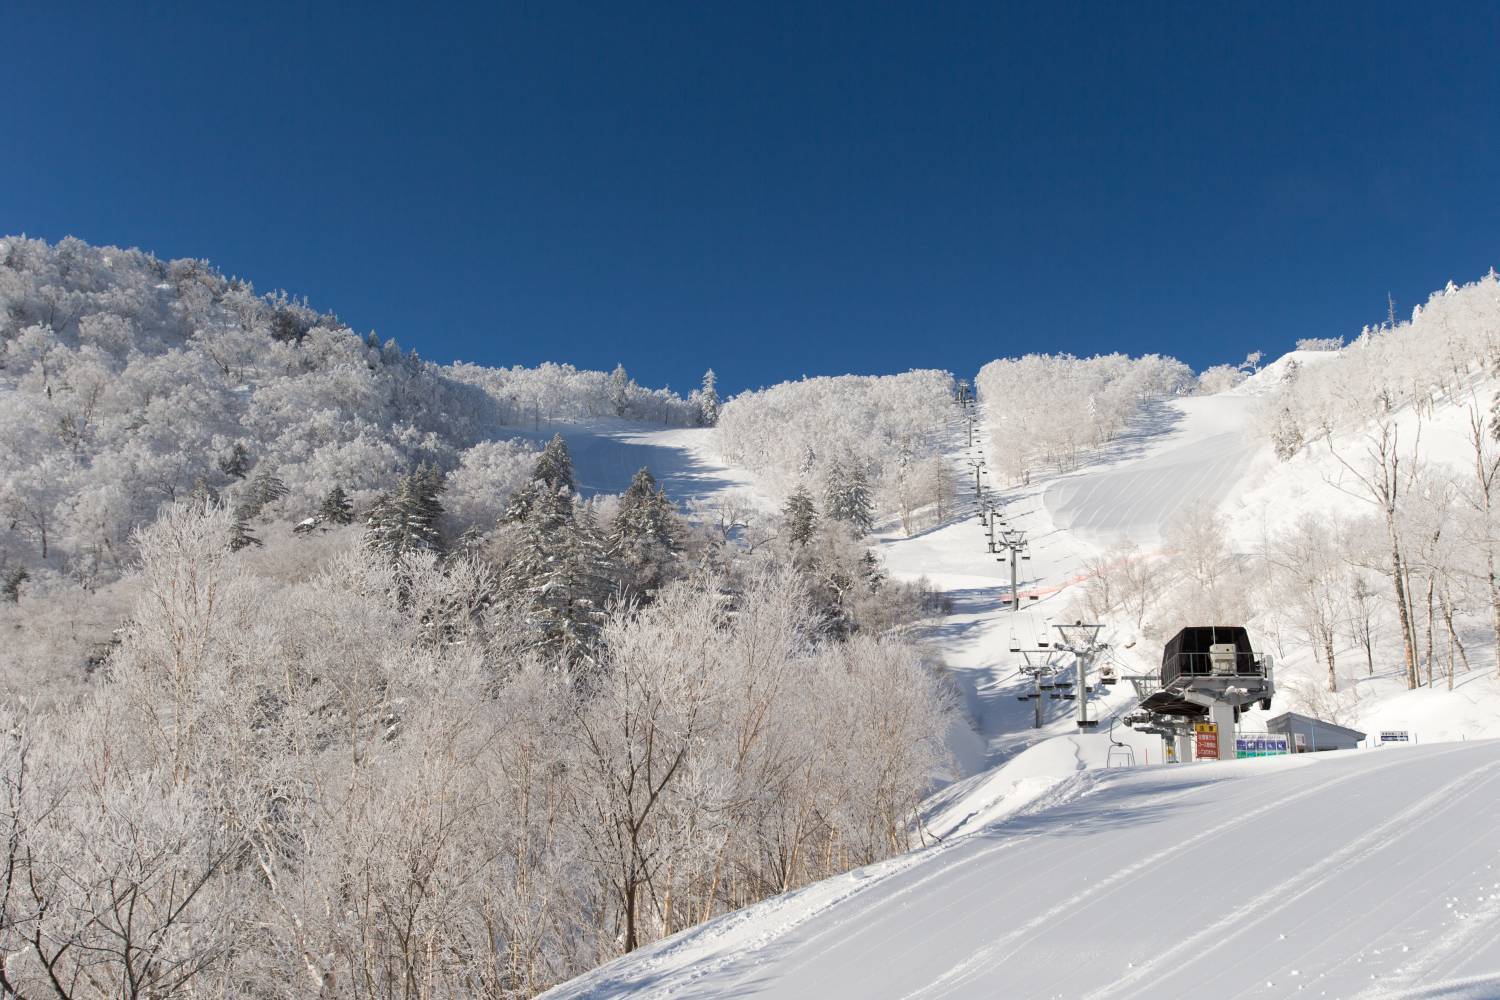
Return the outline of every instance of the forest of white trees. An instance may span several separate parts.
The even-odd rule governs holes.
[[[991,361],[981,369],[975,383],[999,472],[1010,483],[1024,483],[1042,469],[1071,469],[1084,456],[1114,439],[1149,400],[1190,392],[1196,386],[1193,371],[1179,360],[1153,355],[1137,358],[1114,354],[1081,359],[1068,355],[1035,355]]]
[[[708,506],[687,517],[644,468],[620,496],[583,496],[562,436],[541,447],[503,432],[599,418],[708,426],[720,416],[714,373],[686,398],[637,386],[623,370],[440,368],[279,295],[265,298],[197,261],[162,262],[139,252],[9,238],[0,243],[0,585],[5,862],[0,880],[0,993],[15,997],[526,998],[623,952],[745,904],[904,851],[921,840],[916,807],[943,769],[952,698],[941,668],[909,635],[940,603],[924,586],[891,581],[866,543],[876,497],[853,448],[830,459],[852,474],[827,478],[783,513]],[[911,397],[914,441],[951,408],[949,383],[933,374]]]
[[[286,488],[260,506],[263,516],[300,520],[314,514],[329,491],[338,487],[360,510],[400,474],[424,462],[450,475],[450,510],[460,529],[491,524],[496,501],[523,479],[532,459],[524,443],[494,443],[497,429],[608,415],[679,425],[711,420],[718,408],[711,375],[688,399],[640,387],[623,372],[584,372],[562,364],[500,370],[467,365],[437,366],[372,335],[360,337],[337,319],[281,294],[267,296],[197,260],[163,261],[140,251],[11,237],[0,239],[0,531],[0,578],[24,570],[33,589],[65,580],[90,586],[113,579],[133,564],[132,535],[165,502],[186,497],[198,486],[237,504],[256,475],[273,477]]]
[[[808,378],[738,395],[722,407],[715,432],[725,458],[754,472],[767,490],[785,496],[800,488],[823,493],[863,489],[871,495],[875,516],[897,514],[908,534],[916,529],[917,512],[930,506],[934,513],[944,508],[951,484],[942,454],[948,445],[955,380],[947,371],[917,370],[894,376],[848,376]]]

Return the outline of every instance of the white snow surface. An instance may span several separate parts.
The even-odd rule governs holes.
[[[731,997],[925,1000],[1066,997],[1493,997],[1500,982],[1500,741],[1082,772],[1059,783],[1017,814],[940,844],[764,902],[628,955],[545,995],[556,1000],[600,1000],[607,997]]]

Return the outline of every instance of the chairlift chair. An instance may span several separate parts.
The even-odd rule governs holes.
[[[1120,761],[1119,766],[1135,767],[1136,761],[1133,747],[1116,739],[1113,734],[1115,720],[1111,717],[1109,737],[1112,744],[1107,752],[1106,767],[1116,767],[1116,760]]]

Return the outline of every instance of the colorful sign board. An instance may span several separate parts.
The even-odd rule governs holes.
[[[1196,760],[1219,760],[1219,744],[1218,727],[1212,723],[1195,723],[1194,728],[1195,741],[1194,754]]]
[[[1290,754],[1291,750],[1288,737],[1280,734],[1253,734],[1236,737],[1236,758],[1275,756]]]

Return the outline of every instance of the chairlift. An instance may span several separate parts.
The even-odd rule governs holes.
[[[1134,767],[1136,763],[1133,747],[1118,740],[1113,736],[1114,720],[1111,717],[1109,737],[1112,744],[1107,752],[1106,767],[1116,767],[1116,760],[1120,762],[1118,766],[1125,766]]]

